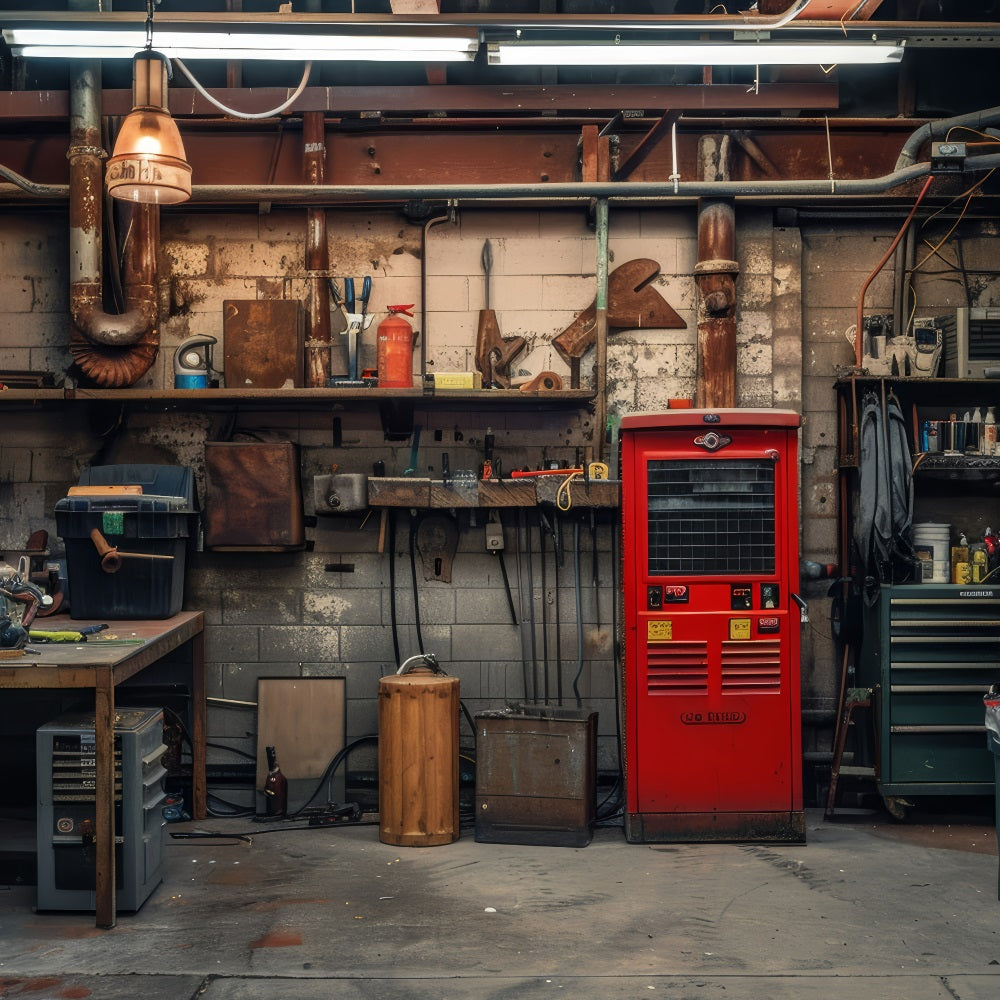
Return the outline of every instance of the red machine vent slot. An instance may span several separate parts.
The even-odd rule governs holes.
[[[722,642],[721,661],[721,685],[723,693],[743,694],[780,692],[781,686],[780,642],[775,640],[744,642]]]
[[[707,642],[670,642],[660,645],[647,646],[647,689],[649,694],[699,694],[707,692],[708,680]]]

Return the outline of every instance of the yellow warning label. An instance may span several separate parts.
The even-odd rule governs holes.
[[[651,620],[647,622],[647,641],[666,640],[672,640],[672,621],[668,620]]]
[[[732,618],[729,622],[729,638],[732,640],[749,640],[751,637],[751,618]]]

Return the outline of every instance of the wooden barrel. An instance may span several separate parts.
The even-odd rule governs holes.
[[[450,843],[459,838],[459,773],[458,768],[459,680],[422,666],[411,671],[382,678],[380,682],[378,708],[379,736],[379,792],[380,840],[384,843],[402,846],[431,846]]]

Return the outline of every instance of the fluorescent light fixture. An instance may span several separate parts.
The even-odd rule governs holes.
[[[155,49],[169,58],[243,60],[334,61],[427,61],[434,62],[473,61],[478,49],[477,32],[421,34],[349,34],[327,35],[317,32],[305,34],[213,31],[198,32],[190,31],[180,32],[157,29]],[[39,28],[4,29],[3,36],[15,54],[23,58],[69,58],[130,59],[147,44],[143,30],[94,30]]]
[[[717,66],[866,64],[900,62],[903,52],[903,44],[878,42],[857,43],[843,42],[818,43],[814,42],[791,43],[757,42],[659,44],[618,42],[563,43],[520,41],[488,44],[488,62],[492,65],[540,66],[551,65],[596,66]]]

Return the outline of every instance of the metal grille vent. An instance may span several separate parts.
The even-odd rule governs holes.
[[[775,561],[775,509],[773,460],[741,460],[657,460],[648,463],[648,539],[650,576],[741,574],[773,574]]]
[[[778,693],[781,689],[780,640],[761,640],[746,642],[723,642],[721,654],[721,685],[723,693],[735,694]]]
[[[707,692],[708,682],[708,659],[706,642],[672,642],[662,645],[648,647],[647,666],[647,690],[649,694],[698,694]]]

